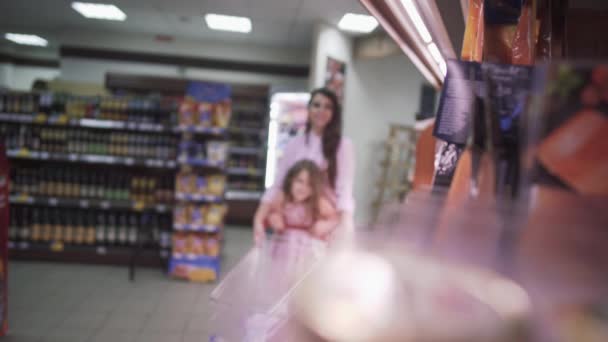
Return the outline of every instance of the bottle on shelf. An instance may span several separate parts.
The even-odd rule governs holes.
[[[128,241],[128,224],[126,214],[122,213],[121,213],[119,217],[118,232],[118,243],[121,245],[126,245]]]
[[[96,229],[96,240],[97,244],[105,244],[106,242],[106,234],[107,230],[106,219],[106,215],[103,211],[99,211],[97,214]]]
[[[107,221],[106,242],[107,240],[108,245],[112,245],[116,244],[117,240],[117,221],[116,216],[114,212],[110,212],[112,213],[108,214]]]
[[[138,219],[137,215],[133,214],[129,214],[129,225],[128,238],[128,242],[130,245],[134,245],[137,243],[138,239]]]

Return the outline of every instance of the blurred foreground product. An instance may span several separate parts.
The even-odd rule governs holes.
[[[528,320],[530,313],[529,297],[522,288],[514,282],[489,271],[452,264],[443,264],[440,260],[415,253],[402,246],[379,241],[366,247],[361,245],[331,254],[306,278],[296,294],[295,306],[296,316],[301,325],[312,332],[309,336],[317,336],[319,341],[526,341],[528,337]]]

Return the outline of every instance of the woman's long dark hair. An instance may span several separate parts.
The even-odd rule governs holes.
[[[333,105],[333,111],[331,119],[323,131],[322,142],[322,148],[323,154],[328,163],[328,178],[331,187],[335,189],[336,178],[337,174],[337,151],[339,147],[342,135],[342,116],[341,107],[334,92],[327,88],[318,88],[311,92],[310,100],[308,106],[310,107],[314,98],[318,93],[330,99]],[[307,140],[311,127],[310,118],[309,118],[306,125]]]

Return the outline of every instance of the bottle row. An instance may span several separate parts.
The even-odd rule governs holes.
[[[77,169],[66,167],[44,167],[40,168],[13,168],[11,189],[13,193],[35,196],[46,196],[101,199],[110,200],[128,200],[149,203],[165,204],[173,202],[173,180],[169,177],[146,176],[132,172],[115,173],[109,168],[81,168]]]
[[[152,230],[152,243],[163,248],[170,248],[171,240],[170,224],[171,217],[152,214],[147,215],[122,212],[110,212],[75,209],[66,211],[55,208],[36,208],[13,206],[10,211],[11,219],[9,227],[9,240],[13,241],[42,242],[58,242],[77,245],[91,245],[124,246],[137,244],[139,238],[138,230]]]
[[[116,132],[107,133],[88,129],[53,128],[10,124],[0,124],[0,135],[6,136],[6,144],[8,149],[14,149],[25,148],[55,153],[69,153],[90,154],[165,159],[175,159],[176,153],[176,138],[169,136]]]
[[[260,164],[261,162],[259,157],[255,155],[233,155],[228,162],[228,167],[233,168],[244,168],[253,169],[260,168]]]
[[[0,112],[31,114],[41,112],[50,115],[65,115],[70,119],[86,118],[134,122],[139,123],[154,123],[175,126],[177,119],[176,114],[179,102],[169,98],[133,97],[103,97],[79,96],[63,94],[45,93],[40,94],[26,93],[9,93],[0,95]]]

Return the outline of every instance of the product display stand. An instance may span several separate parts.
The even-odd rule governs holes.
[[[174,212],[172,243],[173,247],[169,265],[169,273],[174,277],[194,281],[204,282],[213,281],[219,277],[220,265],[220,243],[227,207],[224,201],[227,180],[226,173],[226,166],[229,144],[226,140],[226,131],[232,114],[231,89],[228,85],[198,82],[193,82],[188,88],[188,94],[179,109],[179,129],[188,133],[182,133],[177,160],[179,165],[175,183],[176,205]]]

